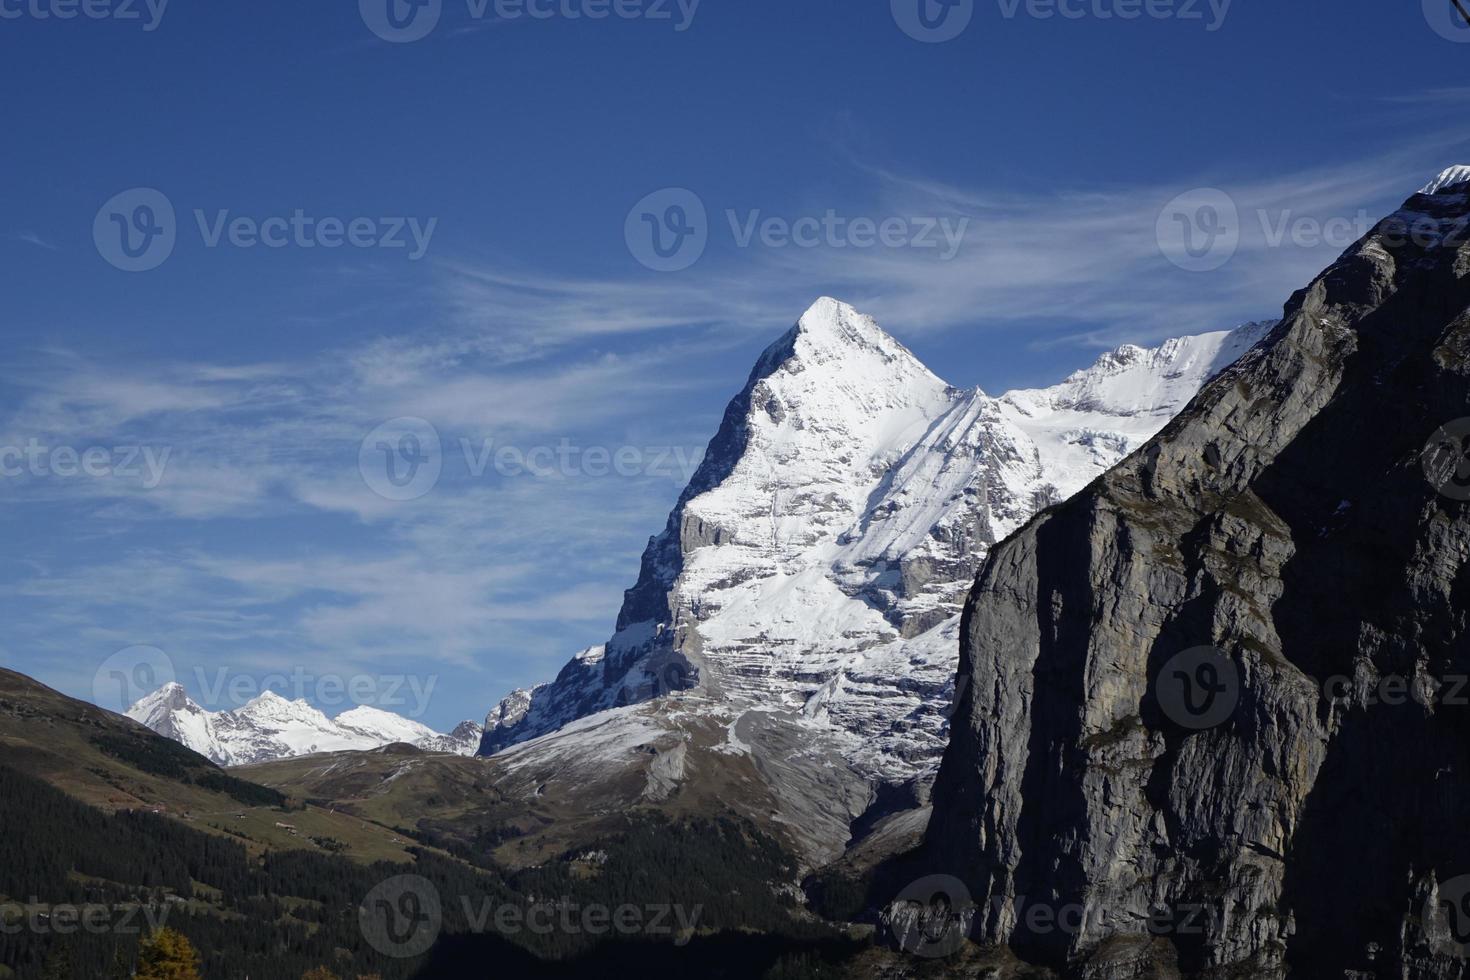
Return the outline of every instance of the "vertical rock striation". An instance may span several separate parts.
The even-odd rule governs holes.
[[[1430,185],[1291,299],[1273,335],[1213,382],[1144,449],[992,550],[967,602],[961,633],[960,704],[935,790],[925,858],[966,882],[978,907],[972,937],[1084,977],[1172,976],[1461,977],[1470,930],[1461,901],[1470,883],[1470,686],[1470,510],[1454,479],[1470,475],[1458,441],[1437,458],[1445,493],[1425,478],[1424,447],[1440,426],[1470,414],[1470,186],[1453,179]],[[1072,928],[1024,914],[1028,904],[1077,910]],[[1204,706],[1199,682],[1211,684],[1223,708],[1214,720],[1191,711]],[[1207,645],[1225,655],[1206,670],[1179,655]]]

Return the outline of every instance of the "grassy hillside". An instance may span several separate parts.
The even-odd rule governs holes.
[[[316,807],[223,770],[207,759],[129,719],[59,693],[17,672],[0,669],[0,758],[6,766],[44,781],[78,800],[107,811],[142,810],[175,817],[203,831],[231,836],[257,854],[272,849],[313,848],[312,838],[333,839],[348,844],[344,854],[361,861],[413,861],[407,840],[390,828],[328,808]],[[289,823],[295,830],[276,826]]]
[[[340,977],[379,976],[385,980],[485,976],[488,971],[527,977],[603,977],[636,968],[644,976],[779,977],[848,958],[859,946],[802,909],[792,884],[798,869],[786,846],[741,817],[717,810],[681,817],[610,802],[594,826],[557,821],[534,807],[518,807],[497,790],[487,761],[435,755],[400,746],[228,771],[129,720],[64,696],[14,672],[0,671],[0,824],[14,856],[0,864],[0,980],[128,977],[142,936],[159,921],[186,934],[202,954],[208,980],[295,980],[312,967],[327,967]],[[364,934],[359,915],[382,883],[409,873],[424,879],[441,904],[434,945],[409,957],[384,956]],[[562,922],[566,910],[638,908],[643,915],[663,907],[664,930],[502,929],[481,917],[485,909],[539,910]],[[101,910],[108,928],[62,932],[48,924],[61,921],[67,906]],[[557,832],[534,838],[541,861],[506,866],[496,855],[548,825]],[[578,840],[578,847],[551,853],[555,838]]]

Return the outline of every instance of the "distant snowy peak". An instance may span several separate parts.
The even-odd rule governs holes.
[[[482,729],[474,722],[465,722],[448,735],[441,734],[422,724],[384,710],[364,706],[351,709],[332,719],[305,701],[291,701],[269,690],[237,709],[210,713],[191,700],[180,683],[170,683],[135,703],[126,715],[164,737],[170,738],[224,766],[242,765],[323,752],[367,750],[394,743],[408,743],[429,751],[471,755],[478,749]]]
[[[1075,410],[1121,416],[1167,413],[1172,417],[1197,390],[1202,382],[1230,366],[1274,328],[1276,320],[1247,324],[1234,330],[1173,339],[1151,349],[1127,344],[1103,355],[1092,367],[1076,372],[1060,384],[1046,389],[1013,391],[1001,397],[1003,401],[1019,406],[1042,405],[1048,410]]]
[[[1420,190],[1420,194],[1433,195],[1466,183],[1470,181],[1470,165],[1456,165],[1448,168]]]
[[[1040,510],[1078,491],[1152,437],[1210,380],[1269,332],[1271,323],[1167,342],[1155,348],[1121,347],[1051,388],[1011,392],[998,398],[945,383],[872,319],[833,299],[823,298],[761,356],[742,391],[732,400],[699,470],[647,551],[608,643],[579,653],[550,684],[512,694],[488,714],[483,752],[488,754],[546,734],[592,713],[697,689],[717,703],[800,713],[844,745],[849,757],[879,776],[904,778],[935,763],[943,741],[945,689],[955,674],[958,619],[966,593],[989,548]]]

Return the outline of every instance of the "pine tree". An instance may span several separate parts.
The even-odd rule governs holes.
[[[174,930],[163,928],[149,936],[141,945],[136,980],[200,980],[199,967],[200,957],[184,935]]]
[[[117,945],[114,950],[113,962],[109,976],[109,980],[129,980],[133,977],[132,958],[123,945]]]
[[[65,946],[56,946],[47,956],[43,965],[42,980],[70,980],[73,975],[72,956],[69,948]]]

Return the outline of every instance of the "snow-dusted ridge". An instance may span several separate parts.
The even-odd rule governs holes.
[[[1427,185],[1419,191],[1420,194],[1433,195],[1465,183],[1470,182],[1470,165],[1455,165],[1446,169]]]
[[[904,781],[933,769],[943,748],[948,704],[958,657],[957,629],[963,600],[989,548],[1040,510],[1076,492],[1156,434],[1210,380],[1268,333],[1272,323],[1174,340],[1155,348],[1121,347],[1051,388],[1010,392],[999,397],[946,384],[868,317],[833,299],[821,299],[762,356],[662,533],[652,539],[610,641],[577,655],[550,684],[510,695],[487,717],[484,755],[544,736],[594,713],[691,691],[700,703],[734,711],[779,712],[875,781]],[[555,738],[536,743],[552,752]]]
[[[474,722],[465,722],[447,736],[422,724],[393,713],[366,706],[355,707],[331,719],[305,701],[292,701],[268,691],[237,709],[210,713],[191,700],[180,683],[170,683],[135,703],[125,714],[163,736],[171,738],[224,766],[240,765],[325,752],[367,750],[394,743],[408,743],[429,751],[473,755],[483,732]]]

